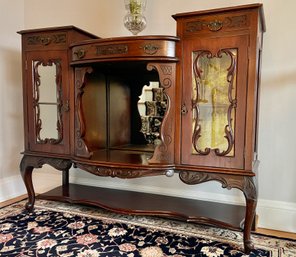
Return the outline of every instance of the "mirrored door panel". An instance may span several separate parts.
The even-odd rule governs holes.
[[[44,144],[48,143],[53,144],[57,144],[61,142],[63,137],[61,115],[62,117],[61,109],[62,101],[61,97],[62,89],[62,75],[61,62],[58,58],[54,60],[42,61],[33,61],[33,79],[34,85],[33,89],[34,93],[33,102],[35,115],[36,127],[37,143],[41,143]]]
[[[67,55],[61,51],[45,53],[32,53],[28,54],[27,63],[27,69],[31,71],[27,74],[32,74],[32,76],[28,78],[28,106],[31,110],[28,111],[29,121],[30,150],[45,151],[60,153],[65,153],[69,152],[69,138],[68,134],[69,124],[69,109],[68,84],[69,82],[67,78],[68,74],[66,62],[67,60]]]

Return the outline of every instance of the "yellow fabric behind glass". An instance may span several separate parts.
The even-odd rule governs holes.
[[[231,66],[232,62],[232,57],[226,53],[222,52],[219,57],[210,57],[207,55],[201,55],[196,62],[200,72],[199,78],[193,71],[193,99],[196,99],[197,93],[198,91],[198,99],[199,119],[197,120],[197,113],[193,112],[193,130],[197,121],[201,131],[200,132],[200,136],[196,143],[199,150],[203,151],[207,148],[220,150],[220,152],[227,150],[228,146],[228,142],[225,136],[225,128],[228,124],[228,111],[230,104],[228,96],[229,90],[229,83],[227,79],[228,75],[228,70]],[[233,81],[233,86],[231,90],[232,98],[235,98],[236,79],[234,76]],[[231,127],[234,123],[234,110],[232,110],[231,117]],[[193,61],[195,61],[200,52],[193,52]],[[236,59],[236,50],[232,48],[231,52]],[[233,156],[234,150],[233,148],[232,151],[226,156]],[[193,153],[197,153],[193,146]]]

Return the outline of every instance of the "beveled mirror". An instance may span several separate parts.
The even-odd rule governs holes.
[[[139,113],[141,117],[141,121],[142,125],[141,130],[148,144],[152,145],[156,145],[160,144],[160,130],[163,118],[167,108],[167,100],[162,88],[159,86],[159,82],[150,82],[148,86],[144,86],[138,103],[138,107]]]

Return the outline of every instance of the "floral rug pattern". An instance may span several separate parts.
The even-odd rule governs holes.
[[[233,257],[248,256],[253,257],[257,256],[288,257],[296,256],[296,241],[274,238],[258,235],[251,235],[256,249],[246,256],[242,251],[242,233],[234,231],[158,218],[142,216],[131,216],[112,213],[96,208],[50,201],[38,200],[35,205],[35,210],[31,213],[24,211],[25,201],[0,209],[0,256],[15,256],[19,257],[36,256],[59,256],[68,257],[72,256],[85,257],[113,257],[117,256],[136,257],[164,257],[168,256],[177,257],[187,256],[214,257],[235,256]]]

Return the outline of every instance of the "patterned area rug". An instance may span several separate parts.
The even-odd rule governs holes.
[[[120,256],[133,257],[163,257],[170,256],[174,257],[189,256],[211,257],[234,256],[251,256],[296,257],[296,241],[269,237],[253,234],[252,238],[256,249],[249,255],[245,255],[242,251],[242,233],[213,227],[191,224],[165,219],[142,216],[130,216],[111,213],[101,209],[51,201],[37,200],[34,212],[30,213],[24,211],[25,201],[0,209],[0,256],[16,256],[20,257],[33,256],[47,256],[110,257]]]

